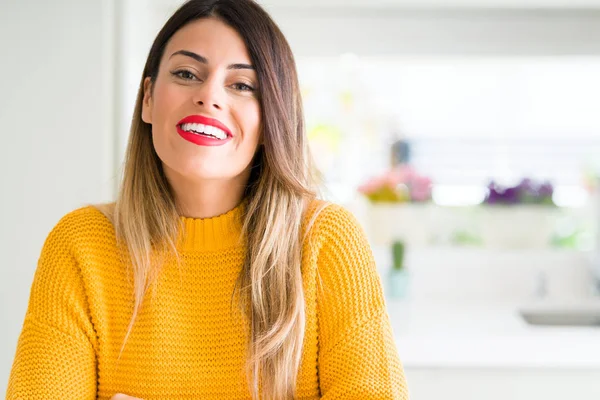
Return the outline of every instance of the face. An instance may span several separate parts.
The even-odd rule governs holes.
[[[162,162],[165,173],[170,181],[202,182],[208,180],[227,180],[244,185],[248,178],[250,165],[260,140],[260,111],[257,76],[242,38],[234,29],[215,18],[205,18],[186,25],[172,36],[164,51],[156,80],[153,85],[148,77],[144,83],[143,121],[152,125],[152,133],[154,148]]]

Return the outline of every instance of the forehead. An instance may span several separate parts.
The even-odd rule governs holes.
[[[187,50],[202,55],[208,59],[210,64],[231,63],[250,63],[250,58],[245,44],[240,34],[234,29],[219,19],[212,17],[207,17],[189,23],[177,31],[170,39],[165,49],[165,58],[168,59],[172,53],[181,50]]]

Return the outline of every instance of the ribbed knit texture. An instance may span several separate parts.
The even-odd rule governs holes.
[[[98,211],[89,206],[72,211],[61,219],[48,236],[43,247],[31,289],[29,302],[8,385],[6,399],[108,399],[119,392],[145,399],[250,399],[244,371],[248,325],[236,303],[231,303],[234,285],[243,263],[245,248],[237,239],[241,230],[242,205],[216,218],[198,219],[182,217],[187,235],[177,243],[183,262],[181,270],[174,264],[165,264],[154,293],[147,295],[119,362],[117,358],[132,314],[133,288],[129,268],[119,259],[113,225]],[[306,333],[297,389],[300,399],[408,399],[402,366],[398,357],[372,253],[363,231],[351,213],[337,205],[329,205],[318,215],[303,245],[302,268],[306,306]],[[306,221],[321,202],[314,201]]]

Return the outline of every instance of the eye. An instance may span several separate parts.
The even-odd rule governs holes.
[[[197,79],[195,75],[191,72],[187,70],[181,69],[183,70],[178,70],[171,72],[172,75],[184,80],[193,80]]]
[[[244,91],[248,91],[252,92],[256,90],[252,87],[244,83],[239,82],[232,85],[236,90]]]

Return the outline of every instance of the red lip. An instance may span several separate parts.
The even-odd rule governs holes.
[[[189,123],[196,123],[200,124],[213,126],[220,129],[224,131],[229,138],[233,136],[230,130],[222,123],[216,119],[206,117],[199,115],[191,115],[184,118],[176,124],[179,129],[182,124]]]

